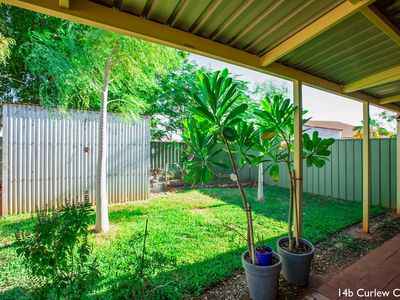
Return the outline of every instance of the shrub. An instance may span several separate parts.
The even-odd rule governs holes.
[[[96,260],[90,258],[92,251],[91,247],[88,242],[88,228],[90,216],[92,210],[86,194],[84,203],[72,203],[68,202],[65,206],[53,211],[41,211],[37,213],[34,222],[34,227],[32,232],[20,231],[16,233],[17,253],[22,258],[30,277],[31,286],[34,294],[40,298],[53,298],[80,299],[85,293],[88,287],[98,275]]]

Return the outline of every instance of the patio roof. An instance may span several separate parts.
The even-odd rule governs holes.
[[[244,0],[172,0],[166,1],[150,0],[0,0],[9,4],[78,22],[160,43],[188,51],[205,55],[290,80],[298,80],[308,85],[353,99],[367,102],[395,111],[400,112],[400,0],[327,0],[323,1],[311,0],[272,0],[266,1]]]

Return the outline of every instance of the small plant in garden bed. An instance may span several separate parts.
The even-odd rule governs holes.
[[[39,211],[35,216],[33,232],[17,231],[16,236],[17,252],[23,260],[30,280],[30,285],[34,294],[41,299],[52,298],[80,299],[87,291],[89,287],[96,279],[98,275],[97,264],[95,260],[90,257],[92,252],[91,247],[88,242],[88,228],[92,209],[86,194],[84,203],[68,203],[59,209],[52,211]]]

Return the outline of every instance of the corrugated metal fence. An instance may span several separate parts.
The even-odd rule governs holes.
[[[95,181],[98,141],[98,113],[92,112],[71,112],[65,117],[56,112],[50,114],[43,108],[30,106],[3,104],[3,148],[2,205],[0,211],[4,214],[12,214],[24,212],[32,212],[38,209],[55,208],[63,204],[65,199],[80,200],[87,191],[91,201],[94,203]],[[150,121],[149,117],[144,117],[141,122],[123,122],[118,115],[109,114],[108,181],[109,203],[120,203],[137,200],[143,200],[149,198],[150,138]]]
[[[160,169],[166,170],[167,166],[169,166],[173,164],[180,163],[182,158],[182,151],[183,143],[173,142],[156,142],[152,141],[151,144],[151,169],[159,168]]]
[[[362,162],[363,158],[362,151],[362,140],[338,140],[331,146],[332,154],[330,159],[323,168],[308,168],[304,167],[303,179],[304,183],[303,187],[305,192],[353,201],[362,201]],[[389,208],[396,208],[396,139],[371,139],[371,204]],[[276,184],[285,187],[289,187],[289,182],[287,174],[282,169],[281,180],[276,183],[267,175],[266,179],[267,184]],[[252,179],[256,177],[252,173]]]
[[[332,154],[330,159],[323,168],[308,168],[304,166],[304,173],[303,177],[304,191],[316,194],[352,201],[362,201],[362,140],[338,140],[331,146]],[[396,139],[371,139],[371,201],[373,205],[378,205],[388,208],[395,208],[396,198]],[[289,182],[287,173],[285,168],[281,168],[281,174],[279,182],[275,183],[271,177],[265,174],[264,179],[267,184],[285,187],[289,187]],[[242,180],[257,180],[257,175],[258,169],[253,166],[244,168],[241,172],[240,176]],[[163,148],[152,147],[161,151],[151,155],[159,157],[165,155]],[[177,146],[169,146],[174,148],[176,152]],[[152,161],[157,159],[152,157]]]

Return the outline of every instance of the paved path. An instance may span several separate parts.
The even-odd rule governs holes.
[[[388,241],[378,248],[374,250],[339,273],[327,282],[317,287],[313,288],[313,292],[305,299],[331,300],[338,299],[396,299],[400,300],[400,234]],[[340,296],[339,290],[342,292]]]

